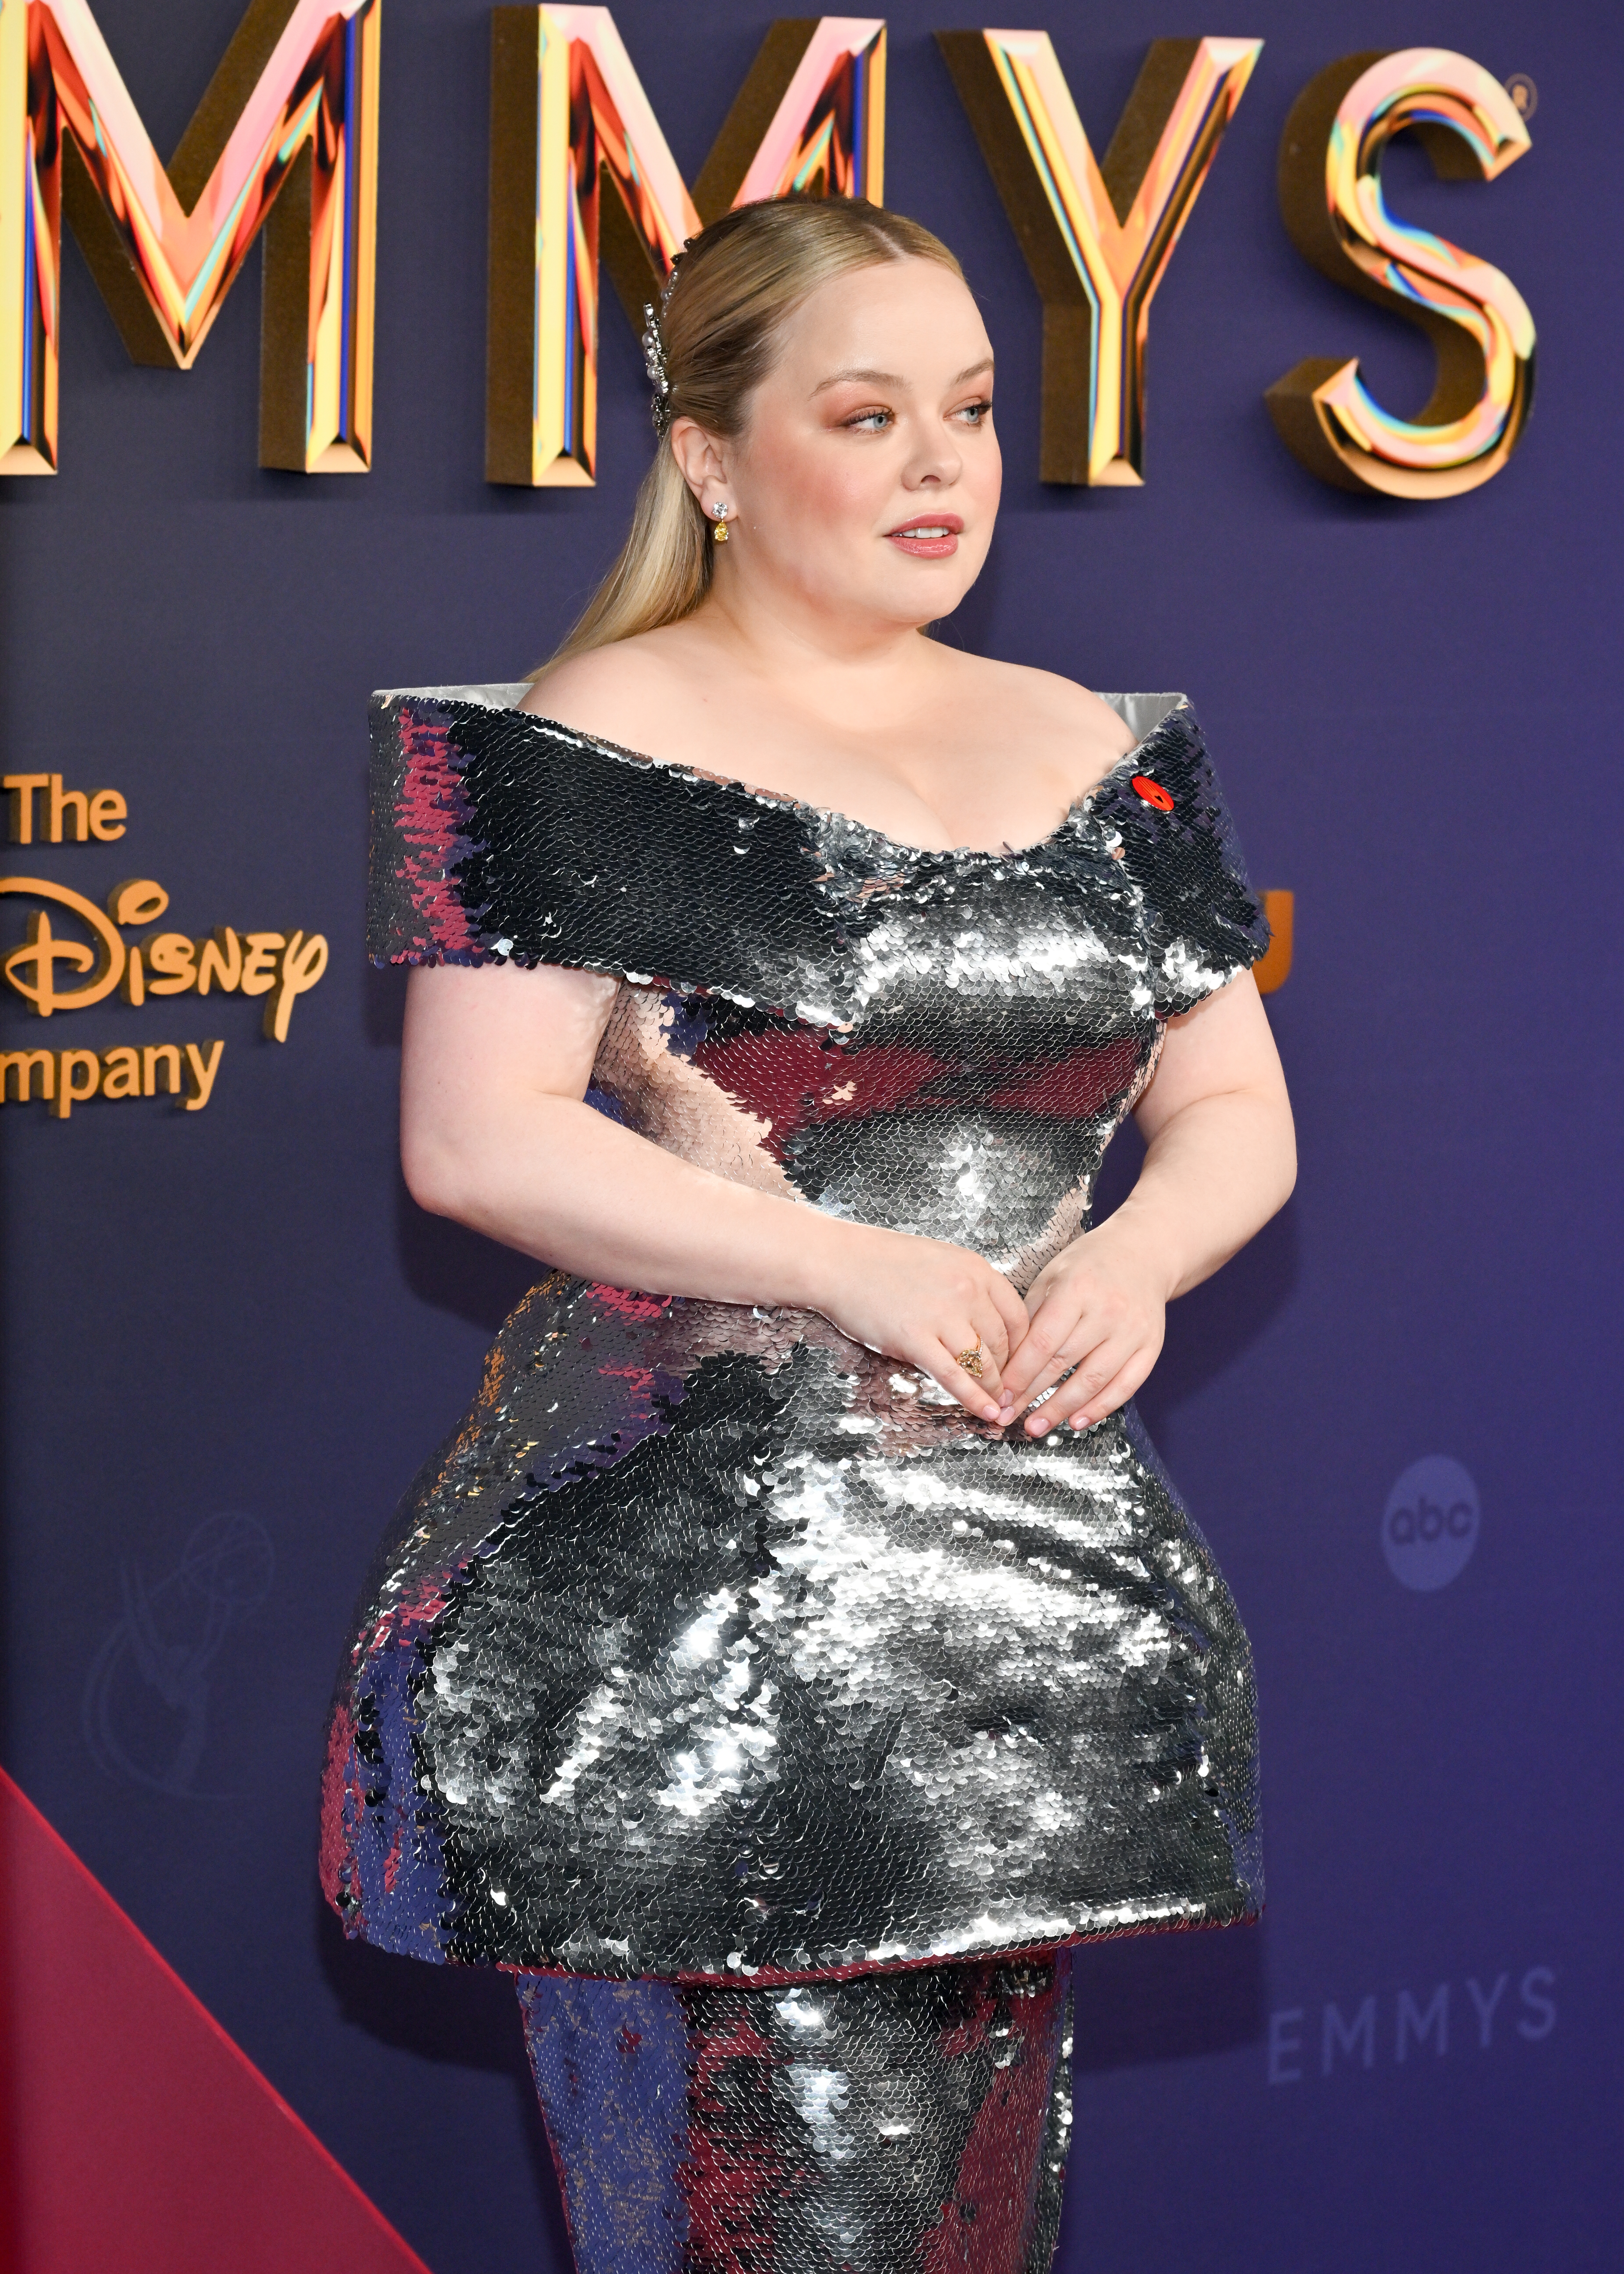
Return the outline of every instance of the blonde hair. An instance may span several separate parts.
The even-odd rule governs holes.
[[[841,274],[892,260],[923,258],[963,276],[953,253],[922,225],[863,200],[786,197],[732,210],[688,244],[660,319],[669,384],[670,418],[690,418],[709,433],[729,438],[742,430],[751,394],[771,365],[786,319],[815,290]],[[637,496],[630,532],[620,553],[564,641],[531,677],[535,681],[568,659],[681,619],[696,608],[710,588],[715,546],[699,506],[663,436]]]

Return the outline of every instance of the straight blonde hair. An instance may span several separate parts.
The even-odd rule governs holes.
[[[959,263],[944,245],[920,223],[859,199],[790,197],[757,202],[730,212],[688,243],[659,320],[670,390],[665,398],[671,418],[690,418],[709,433],[733,438],[745,425],[750,396],[772,364],[786,321],[809,295],[829,280],[857,269],[909,258],[931,260],[962,277]],[[639,490],[630,531],[620,553],[562,644],[530,676],[534,681],[568,659],[680,620],[696,609],[710,588],[715,552],[710,531],[664,436]]]

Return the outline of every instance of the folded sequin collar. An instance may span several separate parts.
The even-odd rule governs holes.
[[[1041,837],[1019,847],[986,848],[966,847],[924,847],[900,840],[857,817],[749,784],[740,778],[663,759],[513,704],[515,712],[558,738],[620,760],[727,791],[764,805],[786,809],[821,828],[833,828],[870,840],[897,862],[940,860],[955,862],[1018,860],[1041,854],[1090,810],[1096,799],[1108,793],[1118,777],[1128,779],[1143,770],[1146,754],[1176,710],[1188,707],[1186,697],[1167,697],[1168,712],[1068,806],[1059,821]]]
[[[1139,739],[1041,840],[1016,852],[912,847],[850,817],[651,757],[517,708],[520,687],[402,689],[374,697],[370,948],[379,961],[568,964],[844,1023],[855,1014],[862,983],[853,960],[879,950],[906,955],[913,930],[949,911],[966,956],[989,923],[1059,923],[1143,958],[1149,996],[1163,1016],[1184,995],[1191,937],[1249,962],[1267,938],[1192,708],[1180,695],[1112,698]]]

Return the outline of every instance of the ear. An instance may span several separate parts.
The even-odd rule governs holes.
[[[703,504],[707,486],[726,487],[727,478],[724,446],[690,418],[680,417],[673,422],[667,441],[681,474],[696,500]]]

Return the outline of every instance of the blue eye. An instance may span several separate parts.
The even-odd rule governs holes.
[[[891,423],[895,415],[888,410],[877,409],[865,411],[845,422],[849,427],[879,432],[877,422]]]

